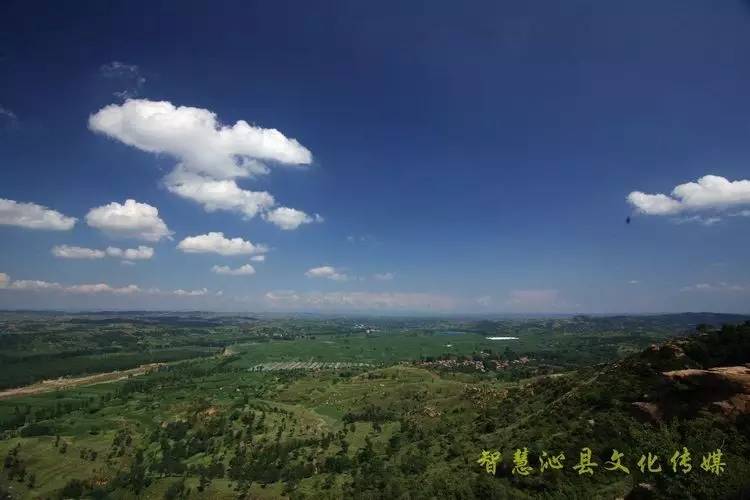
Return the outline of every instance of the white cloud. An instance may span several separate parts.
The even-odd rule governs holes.
[[[212,271],[217,274],[226,275],[237,276],[241,276],[252,275],[256,272],[253,266],[249,264],[246,264],[234,269],[233,269],[226,265],[222,266],[215,265],[212,267]]]
[[[8,118],[9,119],[15,120],[17,117],[15,113],[8,109],[3,107],[4,106],[0,106],[0,116],[3,116]]]
[[[635,207],[639,212],[652,215],[665,215],[678,213],[682,208],[680,203],[666,195],[662,194],[648,194],[636,191],[629,194],[627,198],[628,202]]]
[[[747,210],[742,210],[738,212],[730,214],[729,215],[733,217],[750,217],[750,209],[745,209]]]
[[[312,268],[305,272],[305,276],[309,278],[323,278],[332,280],[337,281],[346,281],[349,277],[335,268],[331,266],[321,266],[319,267]]]
[[[105,250],[93,249],[78,246],[58,245],[52,248],[51,253],[56,257],[70,259],[99,259],[108,256],[124,259],[124,261],[140,260],[144,260],[152,258],[154,254],[153,248],[141,245],[137,248],[123,249],[115,247],[109,247]]]
[[[627,283],[631,285],[636,285],[640,283],[640,281],[638,280],[629,280]]]
[[[680,184],[673,189],[670,195],[660,194],[648,194],[638,191],[631,192],[627,198],[628,202],[636,208],[641,213],[652,215],[672,215],[687,211],[717,211],[740,205],[750,204],[750,180],[744,180],[730,181],[724,177],[713,175],[706,175],[694,182]]]
[[[131,99],[120,105],[113,104],[103,108],[89,118],[90,129],[147,152],[166,154],[176,158],[186,170],[220,179],[243,177],[259,172],[258,161],[271,161],[294,165],[311,164],[312,158],[311,152],[294,139],[287,138],[276,129],[266,129],[250,125],[245,120],[239,120],[232,126],[223,125],[217,119],[216,114],[206,109],[184,106],[177,107],[166,101],[159,102],[142,99]]]
[[[337,309],[362,310],[404,310],[409,311],[422,310],[443,311],[454,310],[458,304],[454,298],[426,293],[383,293],[361,292],[338,292],[322,293],[318,292],[300,293],[290,290],[281,290],[279,291],[270,291],[265,294],[266,301],[273,307],[286,308]]]
[[[200,203],[206,211],[224,210],[241,213],[247,220],[276,206],[276,200],[269,192],[243,190],[235,179],[267,174],[269,169],[265,162],[293,165],[309,165],[312,161],[312,153],[294,139],[288,138],[276,129],[264,129],[240,120],[231,126],[220,124],[215,113],[206,109],[175,105],[166,101],[151,101],[144,99],[129,99],[125,103],[106,106],[89,117],[89,128],[93,131],[103,134],[146,152],[169,155],[177,160],[176,168],[163,180],[167,189],[174,194]],[[307,221],[305,212],[295,211],[299,213],[271,212],[267,219],[283,229],[294,229],[304,223],[323,219],[316,216]]]
[[[63,288],[59,283],[54,282],[50,282],[38,280],[17,280],[10,283],[10,288],[17,290],[28,290],[32,291],[53,290],[58,290]]]
[[[484,307],[488,307],[493,304],[492,303],[493,301],[491,296],[481,296],[476,299],[476,301],[480,306]]]
[[[137,65],[126,64],[118,61],[113,61],[101,66],[99,72],[105,78],[116,80],[120,81],[126,88],[124,90],[114,92],[113,95],[122,99],[127,99],[137,96],[146,82],[146,78],[142,76]]]
[[[266,260],[266,256],[264,255],[257,255],[250,257],[250,260],[256,262],[263,262]]]
[[[300,300],[300,295],[293,290],[278,290],[276,291],[270,291],[265,294],[265,298],[270,301],[275,303],[279,303],[294,304]]]
[[[77,284],[65,286],[59,283],[39,280],[18,280],[12,281],[7,274],[0,273],[0,288],[6,288],[10,290],[32,292],[43,292],[66,293],[80,295],[108,294],[115,295],[132,295],[136,294],[153,295],[167,295],[187,297],[203,296],[209,294],[208,288],[204,288],[193,290],[178,289],[171,292],[164,292],[157,288],[143,289],[136,285],[132,284],[120,287],[114,286],[104,283]],[[215,296],[222,296],[222,292],[218,291]]]
[[[267,247],[261,244],[257,245],[238,237],[229,239],[224,236],[223,232],[209,232],[209,233],[201,235],[187,237],[178,243],[177,248],[186,253],[215,253],[226,256],[235,255],[258,254],[263,253],[267,251]]]
[[[101,293],[124,294],[129,294],[138,293],[142,291],[138,286],[130,284],[124,287],[113,287],[104,283],[98,283],[96,284],[83,284],[67,286],[64,290],[67,292],[79,294],[96,294]]]
[[[73,228],[77,219],[73,217],[69,217],[41,205],[33,203],[18,202],[13,200],[5,199],[0,198],[0,225],[10,225],[33,229],[60,230],[69,230]]]
[[[268,211],[264,214],[264,218],[268,221],[276,225],[283,230],[292,230],[297,229],[300,225],[315,222],[322,222],[323,218],[317,214],[310,216],[304,212],[299,210],[287,207],[279,207]]]
[[[86,216],[86,221],[88,225],[100,230],[113,237],[135,238],[155,242],[172,234],[167,227],[164,221],[159,217],[159,213],[157,208],[145,203],[140,203],[132,199],[128,199],[122,204],[115,202],[91,209]]]
[[[13,111],[6,108],[0,105],[0,130],[7,128],[13,128],[17,125],[18,121],[18,117]]]
[[[182,168],[176,168],[172,173],[165,177],[165,186],[169,191],[182,197],[190,199],[201,204],[207,212],[213,212],[219,210],[223,210],[241,213],[246,219],[250,219],[275,205],[275,199],[270,193],[263,191],[251,191],[240,188],[234,179],[217,180],[210,177],[189,172]]]
[[[186,290],[180,289],[174,290],[173,294],[179,296],[203,296],[208,294],[208,290],[205,288],[194,290]]]
[[[139,260],[147,260],[152,258],[154,254],[154,249],[151,247],[140,245],[136,248],[121,249],[116,247],[108,247],[106,250],[107,255],[114,257],[121,258],[126,261]]]
[[[103,108],[89,117],[89,128],[143,151],[172,156],[177,162],[175,168],[164,180],[168,191],[199,203],[208,211],[225,210],[239,213],[249,219],[272,208],[276,202],[271,193],[251,191],[241,188],[235,179],[267,174],[269,169],[265,162],[293,165],[308,165],[313,161],[311,152],[294,139],[285,137],[279,130],[258,127],[241,120],[230,126],[220,123],[215,113],[206,109],[184,106],[178,107],[167,101],[153,101],[142,99],[131,99],[120,105],[113,104]],[[292,229],[307,221],[283,213],[271,216],[267,219],[285,229]]]
[[[384,281],[389,281],[393,280],[395,276],[394,273],[390,272],[386,272],[384,273],[377,273],[372,276],[377,280]]]
[[[52,248],[51,252],[55,257],[69,259],[99,259],[105,257],[105,251],[93,249],[83,247],[63,245],[57,245]]]
[[[346,238],[347,242],[354,244],[368,244],[368,245],[380,243],[376,237],[370,234],[365,234],[361,235],[348,235]]]
[[[705,283],[700,283],[683,287],[679,290],[682,292],[740,292],[745,291],[749,288],[742,285],[726,283],[727,282],[720,282],[715,284]]]
[[[723,220],[719,217],[704,217],[700,215],[691,215],[693,216],[677,217],[671,220],[678,224],[695,223],[700,224],[706,226],[711,226]]]

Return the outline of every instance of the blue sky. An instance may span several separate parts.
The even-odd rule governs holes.
[[[0,65],[0,308],[155,308],[248,311],[351,311],[452,313],[569,312],[750,311],[750,93],[750,3],[682,0],[659,2],[475,2],[459,7],[453,2],[221,2],[60,4],[53,2],[11,2],[3,5]]]

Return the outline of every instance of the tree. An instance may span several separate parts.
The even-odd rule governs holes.
[[[82,481],[78,479],[71,479],[66,484],[61,491],[62,498],[79,498],[83,495],[84,491],[84,485]]]

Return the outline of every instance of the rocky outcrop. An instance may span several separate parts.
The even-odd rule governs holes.
[[[687,384],[697,389],[713,389],[737,393],[743,393],[750,394],[750,365],[745,365],[741,366],[732,366],[711,368],[706,370],[694,369],[688,369],[665,372],[663,374],[668,380]]]
[[[675,416],[688,416],[702,410],[718,413],[732,420],[741,415],[750,415],[750,365],[717,367],[708,369],[697,369],[693,368],[667,371],[662,373],[665,383],[651,401],[639,401],[632,403],[633,412],[643,419],[654,422]]]

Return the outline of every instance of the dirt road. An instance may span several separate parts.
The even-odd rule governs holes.
[[[37,394],[42,393],[79,386],[91,385],[103,383],[108,383],[126,379],[130,377],[144,374],[150,371],[156,369],[163,364],[157,363],[141,365],[139,367],[125,370],[100,373],[78,377],[72,377],[47,380],[26,386],[4,390],[0,391],[0,399],[10,398],[20,396]]]

